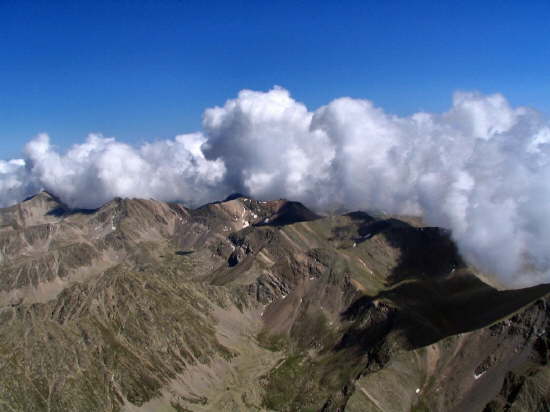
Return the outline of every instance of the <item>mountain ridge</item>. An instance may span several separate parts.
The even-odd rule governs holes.
[[[0,403],[16,410],[168,410],[172,411],[235,410],[457,410],[502,410],[515,404],[533,411],[532,405],[548,405],[550,393],[537,389],[547,381],[549,342],[545,332],[550,318],[547,304],[550,284],[512,291],[500,291],[482,281],[476,272],[462,260],[448,232],[391,217],[375,218],[362,211],[321,217],[299,203],[284,200],[260,201],[240,195],[190,210],[181,204],[139,199],[114,199],[96,210],[71,210],[45,191],[17,205],[0,211],[0,316],[4,327],[0,334],[0,379],[7,384],[0,391]],[[451,379],[444,371],[459,367],[472,370]],[[408,384],[401,381],[407,375],[415,376]],[[384,394],[393,387],[394,398]]]

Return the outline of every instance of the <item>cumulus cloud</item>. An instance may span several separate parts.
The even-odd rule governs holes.
[[[318,196],[324,196],[324,183],[330,179],[330,167],[334,154],[334,148],[325,132],[310,129],[313,115],[304,105],[293,100],[287,90],[277,87],[267,93],[256,92],[247,90],[241,91],[237,99],[229,100],[224,107],[217,107],[206,110],[203,118],[204,134],[208,138],[203,148],[206,158],[213,160],[222,160],[227,168],[225,180],[229,187],[260,197],[269,198],[284,197],[304,199],[314,199]]]
[[[208,109],[204,112],[203,131],[136,147],[94,134],[65,153],[54,150],[47,135],[40,135],[27,144],[24,159],[0,161],[0,192],[3,205],[11,204],[42,188],[53,192],[72,207],[95,207],[115,196],[181,200],[193,205],[219,199],[231,191],[241,191],[260,198],[285,197],[302,201],[315,208],[325,210],[343,205],[348,208],[375,209],[390,213],[422,215],[427,223],[451,229],[462,253],[470,262],[512,284],[530,284],[550,280],[550,261],[547,249],[550,242],[550,170],[550,124],[534,110],[513,106],[500,94],[455,93],[451,108],[445,113],[417,113],[403,118],[390,114],[367,100],[339,98],[314,111],[293,99],[287,90],[277,87],[267,92],[245,90],[222,106]]]
[[[148,143],[136,148],[99,135],[89,135],[84,143],[75,145],[65,154],[59,154],[51,144],[48,135],[41,134],[27,144],[25,150],[26,158],[0,163],[0,189],[4,195],[1,200],[4,206],[17,201],[41,188],[52,192],[72,208],[95,208],[115,197],[138,197],[168,200],[192,199],[197,204],[222,195],[221,183],[225,172],[225,167],[222,161],[207,161],[200,148],[205,140],[201,133],[177,135],[175,139]]]

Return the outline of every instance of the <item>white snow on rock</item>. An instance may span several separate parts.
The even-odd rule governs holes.
[[[485,371],[479,374],[476,374],[474,371],[474,379],[477,380],[481,377],[487,372]]]

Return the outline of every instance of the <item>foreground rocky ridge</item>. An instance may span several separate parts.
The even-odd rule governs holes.
[[[283,200],[262,202],[237,195],[197,209],[150,200],[116,199],[97,210],[70,210],[46,192],[0,212],[0,410],[94,411],[345,410],[353,411],[456,410],[545,410],[550,408],[549,327],[548,285],[513,291],[500,291],[483,282],[461,259],[447,231],[425,227],[413,219],[374,217],[360,211],[340,216],[320,217],[300,204]]]

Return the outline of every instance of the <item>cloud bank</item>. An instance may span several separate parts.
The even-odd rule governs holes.
[[[391,213],[422,215],[427,223],[449,228],[465,258],[485,271],[497,274],[507,284],[524,285],[550,281],[550,124],[534,110],[512,106],[500,94],[455,93],[451,109],[444,113],[417,113],[407,117],[391,115],[367,100],[339,98],[313,112],[293,99],[287,90],[277,87],[267,92],[244,90],[222,107],[209,108],[204,112],[203,131],[135,147],[94,134],[64,153],[57,151],[47,135],[39,135],[26,145],[24,159],[0,161],[0,205],[8,206],[41,189],[51,191],[72,207],[96,207],[116,196],[180,200],[192,205],[220,199],[232,191],[244,192],[259,198],[292,198],[318,209],[328,209],[343,205],[351,209],[375,209]]]

